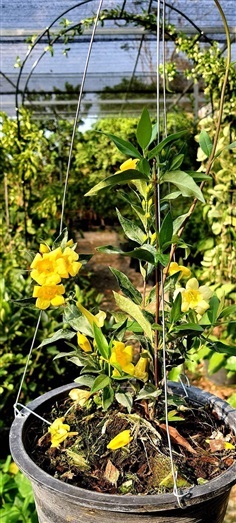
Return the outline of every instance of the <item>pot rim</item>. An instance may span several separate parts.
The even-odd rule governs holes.
[[[167,509],[178,507],[178,501],[174,493],[142,495],[130,495],[99,493],[72,485],[55,478],[40,468],[29,456],[24,444],[24,435],[25,425],[29,424],[34,415],[25,408],[23,408],[20,414],[16,416],[12,424],[10,432],[10,448],[13,459],[25,475],[33,482],[39,483],[50,490],[60,492],[68,498],[79,501],[85,507],[92,506],[97,507],[106,505],[107,510],[118,510],[122,511],[127,509],[135,511],[147,510],[152,511],[160,510],[160,505],[163,509]],[[215,478],[202,485],[194,486],[187,489],[178,489],[181,499],[183,499],[183,507],[191,505],[205,500],[203,498],[212,498],[231,488],[236,482],[236,459],[232,466]],[[189,400],[196,404],[203,405],[210,405],[213,411],[236,433],[236,409],[234,409],[225,401],[194,386],[189,386],[187,388]],[[37,412],[44,403],[51,401],[56,396],[65,394],[72,388],[80,387],[75,383],[71,383],[52,390],[46,393],[27,404],[27,408]],[[184,396],[185,394],[182,385],[176,382],[168,382],[168,384],[175,393]],[[122,500],[123,510],[119,506]],[[186,492],[183,498],[181,497],[182,492]]]

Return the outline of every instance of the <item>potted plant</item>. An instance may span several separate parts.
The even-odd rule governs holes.
[[[189,351],[205,345],[218,352],[233,354],[235,349],[209,337],[212,329],[232,312],[233,306],[226,309],[223,301],[216,297],[209,286],[200,284],[188,266],[173,261],[173,254],[177,247],[188,254],[189,247],[181,238],[180,231],[186,221],[186,215],[174,217],[168,202],[183,198],[205,202],[199,183],[208,179],[207,173],[188,173],[181,169],[184,158],[181,148],[185,130],[158,140],[148,112],[144,109],[137,127],[137,146],[114,135],[108,135],[122,153],[128,157],[116,172],[90,190],[88,196],[93,197],[102,190],[113,190],[118,186],[121,196],[133,210],[133,220],[116,211],[125,236],[137,244],[131,252],[125,252],[112,246],[100,247],[99,251],[129,256],[138,260],[143,281],[143,290],[136,289],[128,277],[117,269],[110,268],[119,283],[120,292],[114,292],[116,306],[114,311],[90,311],[77,301],[73,289],[66,296],[65,281],[76,276],[85,260],[64,230],[50,247],[45,241],[31,263],[35,307],[42,311],[50,307],[62,307],[64,326],[41,344],[46,345],[60,339],[65,339],[65,351],[56,357],[66,357],[78,367],[78,378],[71,384],[47,393],[19,411],[18,401],[15,407],[17,413],[11,429],[10,442],[13,458],[32,483],[40,522],[72,522],[137,521],[209,523],[222,523],[230,490],[236,479],[235,451],[236,411],[224,402],[187,384],[184,377],[180,383],[167,383],[168,373],[187,358]],[[155,273],[155,286],[150,286],[147,280]],[[206,133],[200,136],[200,145],[205,146]]]

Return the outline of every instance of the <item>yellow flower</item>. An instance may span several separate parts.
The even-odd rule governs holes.
[[[130,430],[129,429],[121,432],[111,440],[107,446],[107,448],[111,450],[115,450],[117,449],[125,446],[131,442],[133,438],[130,434]]]
[[[19,469],[15,462],[11,462],[9,466],[9,473],[14,475],[18,473]]]
[[[55,250],[41,254],[37,253],[30,267],[32,268],[31,276],[38,284],[43,285],[48,284],[50,285],[60,283],[62,274],[64,274],[66,269],[64,260],[61,258],[62,254],[61,248],[54,249]]]
[[[34,295],[32,296],[37,298],[36,303],[36,307],[43,310],[47,309],[50,305],[57,306],[63,305],[65,301],[63,295],[65,291],[65,287],[62,285],[45,285],[43,286],[34,286],[33,294]]]
[[[92,348],[90,343],[86,336],[83,334],[79,332],[77,332],[77,338],[78,344],[83,351],[86,352],[92,352]]]
[[[113,341],[113,344],[111,356],[109,360],[109,363],[113,365],[117,365],[121,367],[122,371],[128,374],[133,375],[134,373],[134,366],[132,362],[133,356],[133,348],[131,345],[125,346],[126,345],[122,342],[118,341]],[[114,369],[113,374],[113,376],[119,376],[120,374],[121,373],[117,370],[119,369]]]
[[[137,163],[141,160],[137,159],[131,159],[131,158],[127,160],[120,165],[120,168],[116,173],[122,172],[126,170],[132,169],[136,169]]]
[[[186,289],[184,288],[177,289],[177,293],[181,291],[182,297],[182,304],[181,308],[182,312],[186,312],[190,309],[195,310],[198,314],[203,315],[209,307],[209,301],[213,294],[210,288],[206,285],[200,286],[196,278],[191,278],[186,285]]]
[[[135,366],[134,371],[134,376],[139,379],[145,382],[148,378],[148,372],[146,371],[148,362],[148,358],[145,358],[141,356]]]
[[[63,260],[65,263],[65,270],[66,268],[64,275],[61,277],[66,278],[70,277],[69,276],[69,275],[74,277],[78,272],[80,269],[82,265],[81,263],[77,261],[79,257],[77,253],[72,249],[68,246],[67,246],[63,252],[62,255]]]
[[[40,244],[39,251],[41,254],[47,253],[50,252],[50,248],[45,244]]]
[[[48,430],[48,431],[51,435],[51,447],[57,447],[69,436],[73,436],[78,434],[78,432],[70,432],[70,426],[67,424],[63,423],[65,419],[64,417],[60,417],[62,418],[57,418],[50,426]]]
[[[84,307],[78,302],[76,304],[81,313],[85,316],[92,327],[93,327],[94,322],[98,327],[102,327],[104,325],[104,321],[106,317],[106,313],[103,311],[99,311],[99,313],[95,315],[94,315],[91,313]]]
[[[90,396],[90,392],[85,390],[76,388],[77,389],[72,389],[69,394],[70,398],[77,403],[82,407],[83,407]]]
[[[190,269],[182,265],[180,265],[176,262],[171,262],[169,268],[168,272],[170,276],[175,275],[173,274],[179,273],[178,281],[179,280],[183,278],[189,278],[191,274],[191,273]]]

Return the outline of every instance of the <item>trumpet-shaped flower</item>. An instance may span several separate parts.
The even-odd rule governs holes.
[[[79,332],[77,332],[77,338],[78,344],[83,351],[86,352],[92,352],[92,348],[90,343],[87,337],[83,334]]]
[[[100,311],[95,315],[94,315],[91,313],[84,307],[78,302],[76,304],[81,313],[86,317],[91,326],[95,323],[98,327],[102,327],[104,325],[104,321],[106,317],[106,313],[104,311]]]
[[[43,310],[47,309],[50,305],[57,306],[63,305],[65,301],[63,295],[65,291],[65,287],[62,285],[44,285],[42,286],[34,286],[33,295],[33,297],[37,298],[36,303],[36,307]]]
[[[107,446],[107,448],[111,450],[115,450],[125,446],[131,442],[133,438],[130,433],[130,430],[128,429],[121,432],[111,440]]]
[[[147,367],[148,363],[148,358],[145,358],[141,356],[140,357],[134,369],[134,376],[139,379],[145,382],[147,381],[148,377]]]
[[[182,265],[180,265],[176,262],[171,262],[169,268],[168,272],[170,276],[175,275],[173,274],[179,273],[178,281],[179,280],[183,278],[189,278],[191,274],[191,273],[190,269]]]
[[[110,364],[119,366],[122,370],[124,372],[128,374],[133,375],[134,373],[134,366],[132,362],[133,356],[133,348],[131,345],[125,346],[124,342],[117,341],[113,341],[113,345],[110,359],[109,360]],[[113,376],[119,376],[120,374],[119,370],[115,368],[113,372]]]
[[[120,168],[116,173],[122,172],[126,170],[132,169],[136,169],[137,163],[141,160],[137,159],[131,159],[131,158],[127,160],[120,165]]]
[[[62,254],[62,257],[65,263],[66,272],[66,276],[65,274],[61,277],[66,278],[68,278],[70,274],[70,276],[76,276],[82,265],[81,263],[77,261],[79,257],[77,253],[72,249],[68,245],[64,250]]]
[[[57,447],[69,436],[73,436],[78,434],[78,432],[70,432],[70,426],[67,424],[63,423],[65,419],[64,417],[60,417],[62,418],[57,418],[50,426],[48,430],[48,431],[51,435],[51,447]]]
[[[181,305],[182,312],[186,312],[190,309],[195,310],[199,315],[203,315],[209,307],[209,301],[213,294],[210,288],[206,285],[200,286],[196,278],[191,278],[187,283],[185,288],[177,289],[177,293],[181,291],[182,297],[182,307]]]
[[[33,269],[31,273],[31,277],[40,285],[44,285],[48,284],[50,285],[60,283],[62,277],[66,269],[65,262],[62,257],[62,251],[60,247],[50,252],[45,252],[42,254],[37,253],[30,267]]]
[[[76,389],[72,389],[69,393],[70,398],[77,403],[82,407],[83,407],[90,396],[90,392],[86,390],[77,388]]]

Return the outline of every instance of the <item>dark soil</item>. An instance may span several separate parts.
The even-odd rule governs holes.
[[[51,447],[51,440],[46,427],[40,428],[37,419],[29,435],[29,441],[33,442],[30,452],[32,459],[44,470],[62,481],[94,491],[110,493],[149,494],[173,491],[173,482],[166,433],[166,426],[162,419],[161,407],[164,403],[158,399],[156,411],[151,413],[151,420],[146,404],[139,404],[130,415],[118,405],[113,411],[105,412],[92,402],[88,409],[81,409],[68,398],[61,405],[53,407],[51,411],[43,413],[46,419],[52,422],[55,418],[63,417],[70,407],[74,405],[67,415],[65,422],[70,425],[70,430],[79,434],[69,437],[57,448]],[[212,416],[208,409],[183,404],[183,399],[172,397],[183,421],[170,422],[170,431],[175,468],[178,472],[178,486],[184,488],[204,482],[214,478],[232,465],[235,458],[235,448],[225,449],[225,442],[235,443],[235,436],[226,433],[219,420]],[[109,450],[106,445],[119,433],[127,428],[131,430],[132,440],[128,445],[116,450]]]

